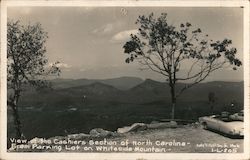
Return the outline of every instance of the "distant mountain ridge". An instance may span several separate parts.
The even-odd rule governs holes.
[[[54,88],[67,88],[79,86],[88,85],[98,82],[109,85],[113,86],[118,89],[123,90],[127,90],[143,82],[143,79],[135,77],[118,77],[120,78],[102,79],[57,79],[51,80],[52,84]]]
[[[226,95],[230,93],[230,91],[233,95],[233,92],[239,92],[243,93],[244,87],[244,82],[231,82],[217,81],[214,81],[210,82],[200,83],[188,89],[183,92],[183,93],[186,97],[188,93],[190,95],[195,95],[200,96],[198,95],[203,95],[202,92],[216,92],[214,93],[228,92]],[[167,82],[160,82],[149,79],[146,79],[145,81],[138,85],[130,89],[130,91],[137,92],[148,92],[146,91],[163,93],[165,92],[168,93],[170,92],[170,88]],[[187,85],[189,85],[185,83],[177,83],[176,86],[176,91],[178,94],[178,91]]]
[[[138,103],[147,103],[155,101],[170,101],[171,96],[170,92],[170,88],[167,82],[161,82],[149,79],[143,80],[139,78],[131,77],[122,77],[118,78],[99,80],[81,79],[77,80],[54,80],[53,82],[56,90],[59,92],[61,91],[77,95],[87,95],[98,96],[95,98],[110,99],[114,101]],[[184,91],[177,100],[187,101],[207,101],[209,92],[214,92],[216,97],[222,101],[238,100],[239,101],[243,100],[244,94],[244,86],[243,82],[233,82],[216,81],[210,82],[200,83]],[[177,93],[188,84],[182,83],[177,83],[176,86],[176,92]]]
[[[120,92],[123,92],[118,89],[110,85],[99,82],[95,82],[88,85],[85,85],[77,86],[69,88],[59,89],[56,91],[64,91],[68,92],[72,94],[79,95],[92,95],[99,96],[112,95],[116,94]]]
[[[163,97],[170,98],[170,90],[169,86],[167,82],[161,82],[149,79],[143,80],[139,78],[133,77],[119,77],[121,78],[105,79],[58,79],[52,80],[53,87],[57,90],[73,92],[77,92],[78,93],[81,89],[81,93],[99,93],[103,92],[109,95],[123,95],[127,97],[134,99],[141,99],[142,101],[148,99],[153,99],[156,97]],[[225,99],[223,95],[227,95],[226,97],[231,99],[243,97],[244,89],[244,82],[234,82],[214,81],[210,82],[200,83],[184,91],[182,95],[181,94],[181,99],[207,99],[208,92],[213,92],[222,99]],[[176,83],[176,93],[186,85],[188,85],[184,83]]]

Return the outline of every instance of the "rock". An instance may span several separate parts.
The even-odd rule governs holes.
[[[171,128],[177,128],[177,122],[175,121],[170,121],[170,124]]]
[[[133,125],[124,127],[122,128],[118,128],[117,132],[120,133],[125,133],[129,132],[134,131],[146,130],[147,129],[147,125],[143,123],[134,123]]]
[[[154,124],[159,123],[159,121],[153,121],[149,124]]]
[[[129,132],[130,127],[129,126],[125,126],[127,127],[119,128],[118,127],[117,132],[120,133],[124,133]]]
[[[200,123],[196,122],[194,123],[188,124],[188,126],[194,128],[198,128],[200,125]]]
[[[67,138],[63,136],[57,136],[49,138],[49,140],[57,139],[60,140],[65,140]]]
[[[170,128],[170,123],[168,122],[160,122],[162,123],[157,123],[149,124],[146,126],[150,129],[154,129],[163,128]]]
[[[175,121],[171,121],[169,122],[165,122],[155,123],[147,124],[147,126],[149,129],[153,129],[166,128],[176,128],[177,127],[177,123]]]
[[[89,137],[90,135],[82,133],[78,134],[73,134],[66,136],[69,138],[76,139],[80,139]]]
[[[28,142],[32,144],[38,144],[36,143],[42,144],[43,142],[43,138],[40,138],[36,137],[32,139]]]
[[[93,129],[89,132],[90,136],[97,137],[105,137],[112,136],[115,134],[113,132],[105,130],[101,128],[96,128],[94,129]]]

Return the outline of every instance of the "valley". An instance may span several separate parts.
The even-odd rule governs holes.
[[[61,79],[52,81],[52,88],[47,88],[39,90],[32,89],[27,87],[20,100],[20,114],[24,135],[29,139],[37,136],[46,138],[50,137],[75,133],[87,133],[94,128],[102,128],[106,130],[114,131],[123,126],[127,126],[137,122],[149,123],[153,121],[170,118],[171,106],[169,88],[167,83],[160,82],[148,79],[143,80],[133,77],[123,77],[115,79],[109,79],[109,81],[116,85],[106,84],[107,80],[96,81],[97,80],[65,80]],[[212,114],[210,105],[208,99],[208,94],[211,92],[215,93],[214,113],[219,113],[230,108],[231,103],[234,103],[235,109],[240,111],[243,107],[243,82],[218,82],[212,82],[202,83],[188,90],[181,95],[177,101],[176,112],[176,118],[196,121],[201,116]],[[14,137],[13,120],[10,109],[8,109],[8,137]],[[178,84],[177,89],[186,85],[184,84]],[[116,84],[124,84],[123,89]]]

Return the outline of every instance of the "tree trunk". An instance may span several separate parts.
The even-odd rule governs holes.
[[[171,86],[170,84],[171,92],[171,100],[172,104],[171,115],[171,119],[174,119],[175,118],[175,114],[176,100],[175,91],[175,87],[173,83]]]
[[[211,113],[214,114],[214,104],[212,102],[210,105]]]
[[[175,105],[177,104],[172,102],[172,108],[171,115],[171,119],[174,119],[175,117]]]
[[[11,107],[13,111],[14,122],[16,133],[16,138],[21,138],[22,136],[21,128],[21,124],[19,115],[17,106],[15,105],[11,105]]]
[[[8,105],[10,105],[12,109],[13,112],[14,124],[16,132],[16,138],[20,138],[22,137],[21,124],[21,123],[18,110],[18,106],[17,106],[20,95],[20,91],[18,90],[13,91],[15,92],[13,97]]]

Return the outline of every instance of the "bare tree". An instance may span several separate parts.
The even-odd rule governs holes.
[[[187,89],[205,80],[212,72],[225,67],[231,67],[235,70],[242,65],[241,61],[236,58],[237,49],[230,46],[232,44],[232,40],[226,38],[221,41],[214,41],[209,39],[207,34],[203,34],[200,28],[194,29],[193,28],[190,22],[182,23],[176,27],[167,23],[167,14],[163,13],[157,18],[155,18],[152,12],[149,16],[140,15],[135,23],[139,25],[138,34],[131,34],[130,40],[126,42],[123,48],[128,57],[125,61],[127,64],[136,60],[140,63],[142,67],[141,69],[149,69],[166,77],[168,83],[170,88],[172,105],[171,119],[174,119],[174,115],[177,98]],[[177,82],[187,82],[184,87],[177,91],[176,86]]]
[[[48,37],[46,32],[42,29],[41,24],[27,25],[28,26],[21,25],[19,21],[12,21],[8,20],[7,27],[7,74],[8,98],[7,102],[8,106],[12,108],[13,114],[16,133],[16,137],[19,138],[22,136],[21,125],[18,109],[18,102],[20,97],[23,90],[23,86],[28,84],[37,87],[48,86],[48,83],[45,78],[50,75],[59,75],[60,69],[56,66],[59,62],[49,65],[45,55],[46,50],[45,43]]]

